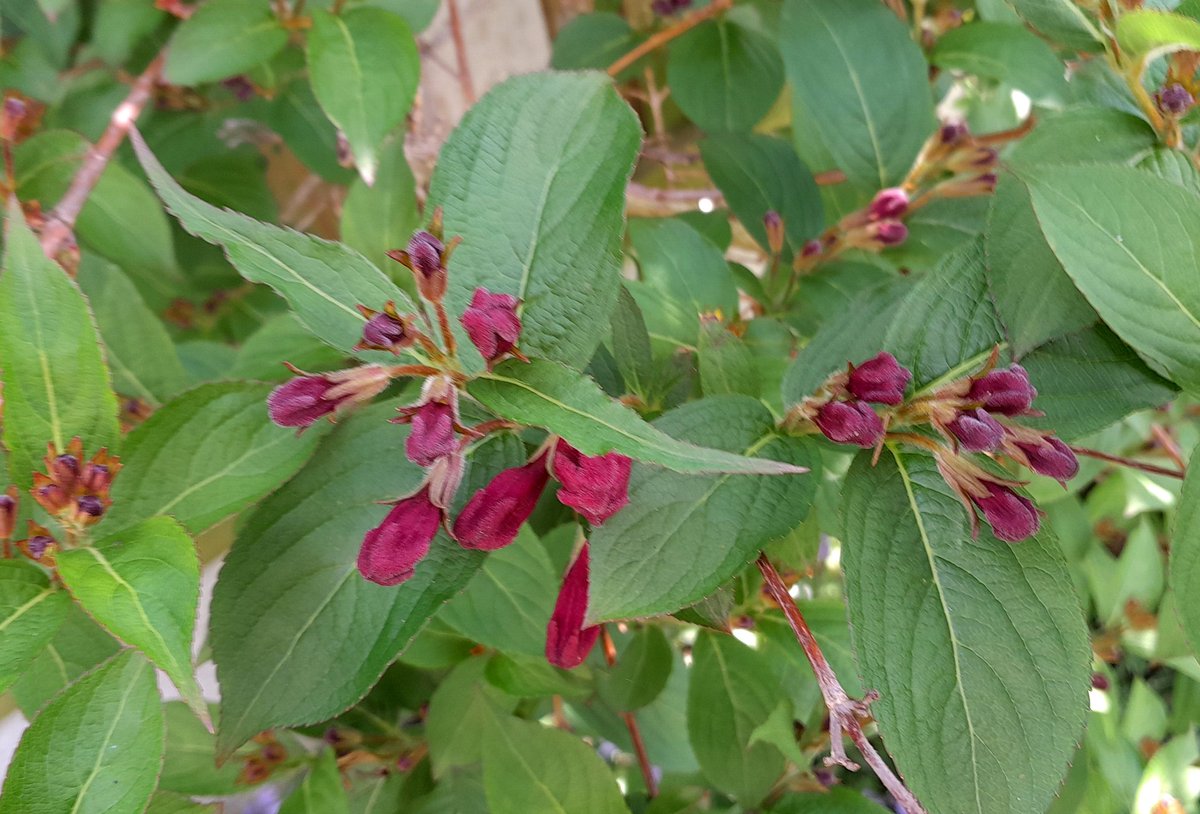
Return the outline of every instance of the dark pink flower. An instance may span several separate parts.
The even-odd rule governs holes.
[[[898,405],[903,402],[905,390],[912,377],[911,372],[899,364],[895,357],[887,352],[882,352],[871,359],[857,366],[852,367],[848,377],[847,388],[857,398],[865,401],[890,405]]]
[[[892,188],[885,189],[876,194],[869,207],[869,217],[873,220],[895,219],[903,215],[907,210],[909,203],[909,198],[906,192],[897,186]]]
[[[601,632],[601,626],[584,627],[588,599],[589,569],[589,550],[586,542],[566,574],[547,627],[546,652],[547,662],[563,669],[571,669],[582,664],[594,646]]]
[[[482,287],[476,289],[470,304],[461,317],[461,322],[472,342],[487,361],[491,363],[514,351],[521,331],[521,321],[517,313],[518,299],[510,295],[493,293]]]
[[[448,378],[437,376],[426,378],[421,398],[417,403],[399,408],[400,416],[394,419],[392,423],[411,423],[411,429],[406,442],[406,453],[409,460],[420,466],[429,466],[442,457],[459,452],[457,433],[459,419],[457,390]]]
[[[531,515],[549,479],[546,463],[546,452],[541,452],[523,466],[503,470],[488,485],[472,496],[455,521],[452,535],[466,549],[495,550],[508,545],[515,539],[521,526]]]
[[[820,408],[814,420],[819,430],[829,439],[839,443],[852,444],[866,448],[874,447],[884,435],[884,427],[881,419],[868,404],[861,401],[852,402],[830,402]]]
[[[1028,410],[1037,394],[1024,368],[1016,363],[1006,369],[993,370],[972,383],[968,395],[969,399],[980,402],[982,407],[992,412],[1010,416],[1018,415]]]
[[[903,222],[896,220],[880,220],[870,225],[869,234],[880,247],[888,247],[902,244],[908,237],[908,228]]]
[[[385,311],[373,313],[368,319],[364,326],[361,340],[355,348],[385,350],[396,354],[415,343],[415,338],[410,320]]]
[[[628,457],[615,453],[598,456],[585,456],[560,437],[556,445],[551,467],[553,476],[562,484],[556,495],[560,502],[578,511],[594,526],[602,524],[628,503],[628,486],[632,463]]]
[[[1079,463],[1073,451],[1057,437],[1049,436],[1042,439],[1041,443],[1036,444],[1017,442],[1016,446],[1024,455],[1030,469],[1042,475],[1064,482],[1075,476],[1079,468]]]
[[[988,492],[988,496],[971,498],[981,510],[991,526],[995,537],[1006,542],[1014,543],[1025,539],[1037,532],[1040,522],[1036,508],[1030,500],[1001,485],[989,482],[982,484]]]
[[[959,413],[947,427],[964,450],[971,452],[993,451],[998,448],[1003,440],[1005,432],[1003,426],[984,410],[978,408]]]
[[[444,296],[447,284],[447,271],[445,266],[447,256],[446,247],[440,239],[429,231],[419,230],[413,234],[404,250],[393,250],[388,252],[388,256],[406,266],[412,271],[419,291],[422,297],[431,302],[440,302]]]
[[[398,501],[380,524],[365,535],[357,560],[357,567],[364,578],[381,585],[396,585],[411,577],[417,564],[425,557],[441,523],[442,511],[430,501],[428,484],[413,495]]]
[[[268,408],[271,419],[277,424],[288,427],[307,427],[319,419],[349,406],[372,398],[386,388],[391,379],[390,369],[377,365],[364,365],[346,370],[296,377],[274,389],[268,399]]]

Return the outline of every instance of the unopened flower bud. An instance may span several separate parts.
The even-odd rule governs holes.
[[[515,539],[521,526],[531,515],[549,479],[546,463],[546,452],[542,452],[522,466],[504,470],[470,499],[457,518],[453,527],[453,536],[465,549],[495,550],[508,545]]]
[[[83,495],[75,502],[79,513],[88,517],[97,519],[104,513],[105,509],[103,501],[98,497],[94,495]]]
[[[562,484],[556,496],[560,502],[578,511],[593,527],[602,524],[628,503],[628,487],[632,463],[628,457],[615,453],[598,456],[585,456],[560,437],[556,444],[551,466],[552,474]]]
[[[411,423],[411,429],[406,441],[406,454],[410,461],[420,466],[429,466],[442,457],[456,453],[460,449],[455,429],[459,419],[457,391],[451,382],[441,377],[430,377],[426,382],[421,400],[417,403],[400,409],[401,416],[393,421],[397,423]]]
[[[994,370],[972,382],[968,395],[969,399],[980,402],[981,406],[991,412],[1012,416],[1018,415],[1028,410],[1037,394],[1024,368],[1016,363],[1006,369]]]
[[[53,565],[53,555],[57,548],[57,542],[48,529],[30,520],[28,524],[28,532],[27,539],[16,542],[18,547],[27,557],[37,561],[44,561],[48,564]]]
[[[80,486],[88,492],[96,494],[103,493],[111,486],[112,474],[109,465],[90,462],[85,465],[80,478]]]
[[[272,421],[281,426],[306,428],[322,417],[329,415],[358,403],[369,400],[386,388],[391,379],[390,369],[377,365],[363,365],[358,367],[327,373],[299,376],[274,389],[268,399],[268,410]]]
[[[495,294],[482,287],[476,289],[470,304],[461,317],[461,322],[473,344],[490,364],[515,351],[522,325],[517,312],[518,301],[516,297],[506,294]]]
[[[397,501],[380,525],[365,534],[357,560],[357,568],[365,579],[384,586],[396,585],[411,577],[417,564],[426,556],[442,520],[442,511],[430,501],[429,488],[426,484],[414,495]]]
[[[428,479],[431,503],[444,510],[449,510],[460,485],[464,473],[465,457],[461,451],[457,451],[452,454],[446,455],[437,459],[428,470]]]
[[[1042,439],[1041,443],[1016,442],[1016,446],[1024,455],[1030,469],[1042,475],[1053,478],[1063,483],[1078,474],[1079,466],[1077,457],[1067,444],[1055,436],[1049,436]]]
[[[18,504],[18,492],[15,486],[10,486],[5,493],[0,494],[0,541],[6,541],[12,538],[15,527]]]
[[[773,255],[777,255],[781,253],[784,245],[785,235],[783,220],[779,213],[773,210],[769,210],[763,217],[763,223],[767,233],[768,246]]]
[[[412,271],[419,291],[422,297],[431,302],[440,302],[443,298],[447,287],[446,247],[440,239],[430,232],[422,230],[413,234],[405,250],[396,250],[388,252],[389,257],[403,264]]]
[[[1195,102],[1194,96],[1181,84],[1177,83],[1171,83],[1158,91],[1154,98],[1160,111],[1171,116],[1180,116],[1187,112]]]
[[[989,495],[971,498],[981,510],[991,526],[995,537],[1006,542],[1013,543],[1026,539],[1038,531],[1040,522],[1036,508],[1030,500],[999,484],[988,482],[983,484]]]
[[[73,488],[80,473],[80,463],[77,456],[70,454],[63,454],[54,458],[50,465],[48,473],[54,481],[64,489],[69,491]]]
[[[872,224],[868,229],[868,233],[880,247],[889,247],[902,244],[908,237],[908,229],[905,224],[897,220],[883,220]]]
[[[39,472],[34,478],[34,488],[32,493],[35,500],[49,515],[56,516],[65,511],[71,504],[70,494],[58,484],[51,481]]]
[[[363,328],[362,337],[354,349],[373,349],[389,351],[397,355],[416,341],[416,333],[410,316],[397,314],[393,301],[385,304],[384,311],[377,311],[359,304],[358,309],[368,319]]]
[[[984,410],[976,408],[959,413],[948,425],[949,430],[959,442],[961,448],[969,452],[978,452],[993,451],[999,447],[1004,437],[1004,427]]]
[[[939,138],[942,144],[948,146],[954,146],[964,141],[968,138],[969,132],[965,123],[959,122],[949,122],[944,124],[939,131]]]
[[[812,239],[804,243],[801,250],[801,256],[807,258],[815,257],[821,253],[823,249],[821,241],[816,239]]]
[[[870,406],[860,400],[851,402],[831,402],[822,406],[818,411],[814,421],[820,431],[831,440],[839,443],[852,444],[865,448],[874,447],[882,438],[884,434],[883,422]]]
[[[885,189],[876,194],[869,207],[869,217],[873,220],[895,219],[904,215],[908,208],[909,198],[907,194],[902,188],[895,187]]]
[[[882,352],[871,359],[857,366],[853,366],[848,376],[847,387],[856,398],[870,402],[897,406],[903,402],[905,390],[912,377],[911,372],[899,364],[895,357],[887,352]]]
[[[571,669],[582,664],[594,646],[601,632],[600,626],[584,627],[588,598],[589,576],[589,550],[586,542],[567,571],[548,624],[545,653],[548,663],[564,669]]]

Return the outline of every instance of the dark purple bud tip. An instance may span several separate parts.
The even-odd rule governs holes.
[[[578,511],[593,527],[602,524],[628,503],[628,487],[632,463],[628,457],[615,453],[598,456],[585,456],[561,438],[556,442],[552,465],[552,475],[562,484],[556,495],[561,503]]]
[[[551,617],[548,624],[545,655],[550,664],[565,669],[571,669],[582,664],[596,643],[601,631],[600,625],[584,628],[588,598],[589,576],[589,550],[586,543],[566,574]]]
[[[972,382],[968,395],[969,399],[980,402],[982,407],[992,412],[1010,416],[1018,415],[1028,410],[1037,394],[1029,379],[1027,372],[1019,365],[1015,364],[1007,369],[994,370]]]
[[[45,535],[36,535],[29,538],[26,542],[26,549],[29,555],[35,559],[41,559],[49,547],[55,543],[52,537]]]
[[[531,515],[549,479],[546,463],[546,453],[542,452],[522,466],[504,470],[470,499],[457,518],[453,527],[453,536],[465,549],[495,550],[508,545],[515,539],[521,526]]]
[[[1092,688],[1101,691],[1107,691],[1110,687],[1110,683],[1107,677],[1100,673],[1093,673],[1091,681]]]
[[[397,502],[381,523],[365,535],[357,560],[357,568],[365,579],[384,586],[396,585],[411,577],[417,564],[425,557],[442,521],[442,511],[429,500],[429,486],[424,486],[415,494]]]
[[[271,420],[278,425],[286,427],[308,427],[319,419],[334,412],[337,406],[337,401],[325,397],[333,384],[322,376],[304,376],[292,379],[274,390],[268,398],[268,410]]]
[[[1039,474],[1053,478],[1064,483],[1076,475],[1079,469],[1078,459],[1068,445],[1056,437],[1050,436],[1043,439],[1042,443],[1034,444],[1019,442],[1016,445],[1025,456],[1031,469]]]
[[[380,312],[370,317],[364,326],[360,346],[364,348],[386,350],[395,353],[413,344],[415,339],[408,325],[402,320],[392,316],[388,313]]]
[[[1004,437],[1004,427],[984,410],[976,408],[958,414],[948,427],[963,449],[970,452],[978,452],[993,451],[999,447]]]
[[[903,402],[905,390],[912,377],[911,372],[899,364],[895,357],[887,352],[882,352],[869,360],[852,368],[848,378],[847,387],[854,396],[865,401],[896,406]]]
[[[869,405],[861,401],[852,402],[830,402],[820,408],[814,420],[819,430],[829,439],[839,443],[851,444],[866,448],[874,447],[883,437],[884,429],[882,420]]]
[[[1179,116],[1187,112],[1194,104],[1195,100],[1191,93],[1182,85],[1178,83],[1172,83],[1159,90],[1155,95],[1156,102],[1161,112],[1174,116]]]
[[[801,251],[801,255],[806,258],[814,257],[820,254],[823,250],[822,243],[818,240],[814,239],[805,242],[802,247]]]
[[[443,242],[427,231],[417,231],[412,236],[407,246],[408,255],[414,271],[427,278],[435,277],[442,269],[442,256],[445,248]]]
[[[981,498],[977,497],[973,498],[992,528],[995,537],[1006,542],[1013,543],[1026,539],[1038,531],[1040,522],[1036,508],[1030,500],[1017,494],[1009,488],[993,483],[984,483],[989,494]]]
[[[461,317],[461,322],[472,342],[487,361],[493,362],[514,351],[520,335],[522,324],[517,312],[518,301],[516,297],[506,294],[493,293],[482,287],[476,289],[470,304]]]
[[[77,503],[78,510],[83,514],[94,518],[99,517],[104,513],[104,504],[99,498],[93,495],[85,495],[78,498]]]
[[[11,538],[15,525],[17,509],[17,500],[15,496],[10,494],[0,494],[0,540],[7,540]]]
[[[869,215],[872,220],[882,220],[899,218],[908,210],[909,198],[906,192],[897,186],[893,188],[885,189],[876,194],[869,207]]]
[[[881,220],[871,225],[870,233],[876,242],[883,247],[895,246],[901,244],[907,239],[908,229],[905,224],[897,220]]]
[[[951,122],[943,125],[939,132],[939,137],[942,144],[950,146],[955,145],[965,140],[968,136],[968,129],[964,123],[960,122]]]

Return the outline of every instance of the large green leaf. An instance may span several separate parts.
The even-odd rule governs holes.
[[[407,276],[410,272],[387,257],[386,252],[406,245],[411,234],[419,225],[420,215],[417,205],[414,179],[404,153],[402,138],[397,138],[381,148],[374,186],[369,186],[360,178],[351,183],[343,206],[340,226],[342,240],[383,270]]]
[[[882,697],[872,707],[885,743],[907,783],[928,810],[946,814],[1019,814],[1044,810],[1059,786],[1082,730],[1087,708],[1091,656],[1081,611],[1057,543],[1048,530],[1016,544],[1000,542],[983,522],[978,539],[972,539],[965,512],[929,457],[898,451],[887,452],[873,468],[869,452],[860,454],[845,480],[842,511],[845,530],[844,563],[853,637],[865,688],[877,690]]]
[[[308,768],[300,785],[284,802],[279,810],[279,814],[349,814],[349,803],[339,770],[335,753],[332,749],[324,749]]]
[[[1200,342],[1200,227],[1200,198],[1165,179],[1132,167],[1040,167],[1034,177],[1028,178],[1035,210],[1048,242],[1069,275],[1108,325],[1157,369],[1188,389],[1200,387],[1200,360],[1195,351]]]
[[[42,706],[81,675],[113,655],[121,647],[104,629],[100,627],[75,603],[68,603],[65,619],[51,640],[22,672],[12,687],[13,696],[26,718],[31,719]]]
[[[267,61],[287,44],[288,34],[271,7],[256,0],[209,0],[197,8],[194,13],[177,28],[168,45],[164,75],[172,84],[191,85],[223,79],[243,72]]]
[[[720,249],[681,219],[634,219],[629,226],[630,239],[637,256],[643,281],[666,296],[667,307],[678,311],[678,317],[685,325],[698,326],[700,313],[719,310],[731,315],[736,313],[738,296],[732,275]]]
[[[619,15],[611,12],[581,14],[572,18],[554,37],[550,66],[558,70],[605,69],[637,44],[637,38],[629,22]],[[636,73],[636,64],[623,71],[619,78],[623,80]]]
[[[212,645],[222,689],[222,708],[217,740],[223,755],[265,727],[325,721],[359,699],[437,609],[468,582],[484,561],[483,553],[464,550],[441,532],[411,579],[397,587],[383,587],[364,580],[355,569],[356,556],[364,534],[381,520],[389,509],[380,503],[415,490],[425,473],[403,459],[404,430],[385,421],[395,405],[381,404],[343,422],[318,449],[319,466],[311,466],[269,497],[246,519],[221,572],[212,603]],[[499,469],[521,462],[525,449],[507,433],[475,449],[459,501],[481,488]]]
[[[638,120],[603,75],[592,73],[540,73],[513,78],[493,89],[469,111],[443,148],[431,186],[430,204],[443,206],[446,235],[462,237],[451,264],[448,303],[453,313],[462,312],[478,285],[521,298],[523,329],[520,345],[527,354],[583,367],[606,332],[617,294],[624,215],[624,191],[641,141]]]
[[[897,183],[903,178],[920,148],[936,126],[926,61],[904,25],[886,5],[870,0],[786,0],[781,21],[780,46],[796,103],[804,110],[806,123],[814,132],[795,132],[798,143],[816,136],[854,186],[871,191]]]
[[[1073,49],[1084,51],[1098,51],[1103,50],[1101,33],[1081,7],[1072,0],[981,0],[978,4],[982,19],[1011,22],[1013,15],[1026,22],[1034,29],[1052,41]]]
[[[1134,10],[1119,17],[1116,27],[1117,42],[1125,54],[1145,65],[1157,57],[1180,50],[1200,50],[1200,21],[1184,15],[1153,10]]]
[[[85,299],[75,284],[57,264],[47,259],[13,198],[8,209],[5,249],[0,279],[0,345],[3,434],[12,481],[22,487],[29,487],[50,442],[61,452],[75,435],[81,438],[88,455],[105,446],[111,448],[120,440],[116,399],[111,390],[97,332]]]
[[[56,814],[63,811],[79,814],[142,814],[154,790],[162,759],[164,732],[162,709],[151,665],[139,655],[127,649],[70,686],[45,707],[25,732],[10,765],[0,800],[0,814]]]
[[[1168,575],[1175,598],[1179,617],[1194,652],[1200,653],[1200,596],[1194,588],[1200,580],[1200,470],[1195,466],[1189,466],[1179,499],[1172,529],[1169,569]],[[1200,461],[1194,451],[1191,461]]]
[[[414,99],[420,73],[419,55],[411,31],[402,17],[380,8],[362,7],[352,9],[339,16],[320,9],[314,11],[307,39],[307,57],[313,91],[323,110],[345,136],[360,174],[369,186],[374,183],[379,165],[379,148],[385,136],[404,120]]]
[[[930,61],[939,68],[956,70],[987,79],[1004,82],[1028,94],[1034,101],[1047,104],[1061,102],[1066,91],[1065,66],[1048,44],[1022,26],[983,21],[951,29],[940,36],[930,54]]]
[[[361,255],[344,245],[257,221],[243,215],[214,207],[187,193],[167,173],[150,152],[141,136],[134,130],[130,138],[146,172],[162,199],[187,231],[211,243],[222,245],[230,261],[248,281],[268,284],[289,302],[300,321],[315,335],[339,350],[350,352],[360,339],[365,318],[355,307],[360,304],[379,309],[389,300],[395,301],[400,312],[414,309],[407,295]]]
[[[704,598],[739,571],[768,543],[787,534],[803,521],[809,510],[820,475],[782,476],[685,475],[637,463],[631,476],[629,505],[593,532],[590,563],[589,618],[599,621],[672,612]],[[655,428],[683,441],[702,441],[720,450],[774,459],[818,470],[819,458],[807,441],[775,435],[773,416],[758,401],[742,396],[722,396],[691,402],[656,421]]]
[[[723,472],[753,474],[795,474],[805,471],[794,465],[743,456],[682,442],[648,424],[630,409],[606,396],[592,379],[557,364],[539,361],[528,363],[511,361],[472,381],[468,389],[472,396],[499,415],[522,424],[542,427],[565,438],[586,455],[597,455],[615,451],[642,462],[651,463],[682,473]]]
[[[57,567],[62,581],[85,610],[121,640],[141,650],[169,676],[194,712],[206,723],[209,715],[193,670],[191,652],[199,595],[200,565],[192,540],[174,520],[159,516],[97,544],[58,552]]]
[[[65,620],[70,604],[68,594],[52,586],[45,572],[29,563],[16,560],[0,561],[0,691],[7,689],[25,670],[43,650]]]
[[[689,740],[705,777],[717,787],[733,796],[748,809],[752,809],[767,793],[782,774],[786,764],[783,754],[773,745],[761,742],[751,743],[753,731],[765,722],[777,705],[780,693],[779,683],[763,657],[730,636],[702,631],[695,642],[687,705]]]
[[[784,70],[777,46],[769,37],[727,19],[705,21],[671,43],[668,52],[667,72],[672,98],[689,118],[705,130],[716,132],[748,131],[770,110],[783,86]]]
[[[113,483],[113,505],[105,527],[116,530],[159,515],[172,516],[193,533],[199,533],[227,516],[250,506],[295,473],[313,453],[322,432],[308,432],[298,437],[290,430],[272,424],[265,409],[270,386],[256,383],[228,382],[205,385],[187,392],[163,407],[128,436],[122,456],[123,469]]]

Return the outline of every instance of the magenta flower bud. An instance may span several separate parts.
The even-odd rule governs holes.
[[[804,242],[801,251],[802,257],[809,258],[818,255],[822,252],[823,248],[821,241],[814,239]]]
[[[413,234],[405,250],[392,250],[387,252],[388,256],[409,268],[412,272],[421,296],[431,302],[440,302],[444,296],[447,284],[447,272],[445,265],[447,256],[446,247],[438,237],[428,231],[420,230]]]
[[[872,224],[869,230],[870,235],[880,246],[885,247],[895,246],[903,243],[907,239],[908,230],[905,224],[897,220],[881,220]]]
[[[998,448],[1003,440],[1005,432],[1003,426],[984,410],[978,408],[959,413],[947,427],[965,451],[978,452],[992,451]]]
[[[294,378],[273,390],[268,399],[268,410],[272,421],[281,426],[306,428],[322,417],[360,402],[369,400],[386,388],[392,377],[388,368],[376,365],[364,365],[355,368],[323,374],[307,375]]]
[[[0,540],[9,540],[12,536],[15,526],[18,503],[15,489],[10,488],[7,493],[0,494]]]
[[[456,416],[450,404],[434,401],[428,401],[416,408],[411,416],[411,430],[406,441],[406,453],[409,460],[420,466],[428,466],[438,459],[456,452],[459,446],[454,427]]]
[[[814,421],[821,432],[829,439],[839,443],[852,444],[865,448],[874,447],[882,438],[884,434],[883,422],[870,406],[860,400],[852,402],[831,402],[824,405],[819,409]]]
[[[951,122],[943,125],[939,132],[939,137],[942,144],[950,146],[955,145],[967,138],[968,134],[968,130],[965,124],[961,122]]]
[[[899,218],[908,210],[909,198],[906,192],[897,186],[892,188],[885,189],[876,194],[869,207],[869,217],[873,220],[882,220]]]
[[[549,479],[546,463],[546,452],[541,452],[523,466],[503,470],[488,485],[472,496],[455,521],[452,535],[465,549],[495,550],[508,545],[515,539],[521,526],[531,515]]]
[[[994,536],[1001,540],[1011,543],[1019,542],[1033,535],[1039,528],[1040,522],[1036,508],[1030,500],[1017,494],[1009,488],[990,482],[983,483],[989,494],[984,497],[971,497],[982,511],[992,528]]]
[[[416,566],[426,555],[442,520],[442,511],[430,501],[429,486],[425,485],[416,494],[398,501],[380,524],[365,535],[357,560],[357,568],[365,579],[386,586],[396,585],[410,578]]]
[[[522,325],[516,310],[518,305],[517,298],[507,294],[495,294],[481,287],[475,290],[471,303],[461,316],[461,322],[473,344],[490,364],[515,351]]]
[[[35,559],[41,559],[44,555],[47,549],[56,542],[53,538],[47,535],[36,535],[29,538],[25,541],[25,549],[31,558]]]
[[[969,399],[980,402],[982,407],[992,412],[1010,416],[1018,415],[1028,410],[1037,394],[1036,389],[1031,385],[1027,372],[1018,363],[1005,370],[994,370],[972,382],[968,395]]]
[[[105,509],[103,502],[96,495],[82,495],[76,502],[77,507],[79,512],[93,518],[98,518],[104,513]]]
[[[87,463],[80,478],[80,485],[86,490],[93,493],[102,493],[111,486],[112,478],[109,467],[103,464]]]
[[[556,496],[561,503],[578,511],[593,526],[601,525],[628,503],[628,486],[632,463],[628,457],[615,453],[598,456],[585,456],[561,438],[557,441],[551,466],[552,474],[562,484]]]
[[[601,632],[600,625],[584,628],[588,598],[589,570],[589,550],[586,542],[566,574],[551,617],[548,624],[545,653],[548,663],[564,669],[572,669],[583,663],[594,646]]]
[[[1017,448],[1025,455],[1029,468],[1041,475],[1053,478],[1063,483],[1078,474],[1079,464],[1074,452],[1058,437],[1050,436],[1044,438],[1040,444],[1016,443]]]
[[[1187,112],[1195,102],[1194,96],[1180,83],[1171,83],[1158,91],[1154,97],[1160,111],[1171,116],[1180,116]]]
[[[361,339],[356,348],[385,350],[397,354],[414,343],[416,338],[410,322],[405,318],[386,312],[367,312],[371,314],[364,326]]]
[[[779,213],[773,210],[769,210],[763,217],[763,223],[766,230],[769,248],[773,254],[778,255],[783,249],[785,237],[785,233],[783,220]]]
[[[882,352],[871,359],[857,366],[853,366],[848,377],[847,387],[856,398],[870,402],[897,406],[903,402],[905,390],[912,377],[911,372],[899,364],[895,357],[887,352]]]

